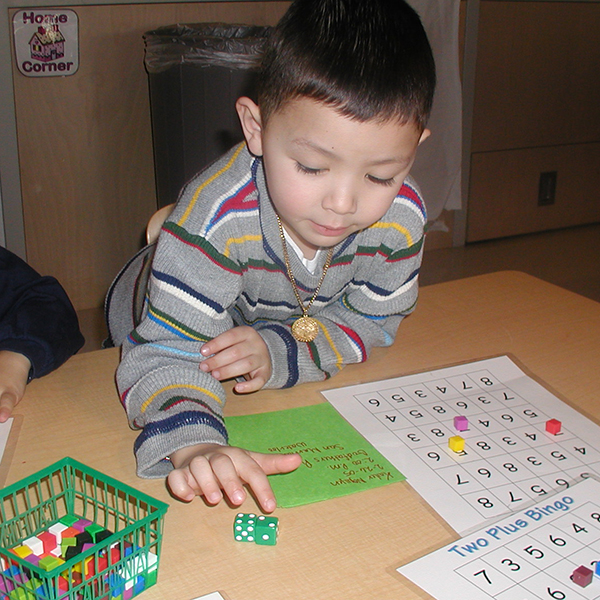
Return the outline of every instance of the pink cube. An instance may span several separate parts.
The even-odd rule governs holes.
[[[457,431],[464,431],[468,429],[468,418],[465,416],[455,416],[454,419],[454,426]]]
[[[44,553],[49,553],[56,548],[57,544],[56,536],[49,531],[44,531],[39,533],[37,537],[41,541],[43,545],[43,549]]]
[[[556,435],[560,433],[561,429],[561,421],[560,421],[556,419],[551,419],[546,422],[546,431],[552,434],[552,435]]]

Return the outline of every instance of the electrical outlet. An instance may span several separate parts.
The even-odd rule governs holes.
[[[549,172],[542,172],[539,179],[538,202],[538,206],[543,206],[555,204],[556,187],[557,183],[557,171],[551,171]]]

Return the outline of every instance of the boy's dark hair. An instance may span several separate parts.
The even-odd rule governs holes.
[[[421,130],[425,127],[431,108],[435,85],[435,64],[428,40],[418,15],[404,0],[295,0],[273,31],[267,43],[260,70],[258,100],[264,125],[272,114],[287,102],[302,97],[310,98],[335,108],[343,115],[363,122],[374,119],[385,121],[396,117],[402,122],[413,121]]]

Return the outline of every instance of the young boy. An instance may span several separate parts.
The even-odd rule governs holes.
[[[152,267],[144,319],[124,342],[116,380],[132,427],[143,430],[134,444],[140,477],[167,476],[172,494],[187,501],[200,494],[211,504],[219,503],[224,492],[234,506],[245,500],[244,483],[250,487],[264,511],[271,512],[277,506],[266,475],[294,470],[302,462],[298,455],[264,455],[229,446],[222,413],[225,396],[220,380],[244,377],[234,388],[239,394],[330,378],[346,364],[365,361],[372,347],[392,345],[400,320],[414,309],[426,218],[424,205],[414,183],[407,178],[418,146],[428,135],[425,125],[430,111],[435,83],[435,69],[430,48],[417,14],[402,0],[296,0],[273,32],[260,71],[258,104],[243,96],[235,104],[246,140],[187,184],[173,212],[162,229]]]

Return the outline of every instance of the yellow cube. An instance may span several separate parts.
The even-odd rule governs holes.
[[[449,438],[448,443],[449,448],[453,451],[457,453],[464,451],[465,441],[463,437],[457,435]]]
[[[25,558],[30,555],[32,554],[32,553],[31,549],[24,545],[19,545],[13,548],[12,549],[12,550],[15,554],[21,558]]]

